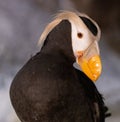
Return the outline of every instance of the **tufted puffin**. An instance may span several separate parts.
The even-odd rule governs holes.
[[[28,61],[21,69],[16,75],[11,85],[10,90],[10,97],[13,107],[21,122],[104,122],[106,115],[106,109],[103,99],[101,95],[98,91],[94,83],[100,75],[102,69],[99,50],[98,42],[100,38],[100,29],[96,22],[86,15],[81,13],[66,11],[64,11],[59,13],[53,21],[47,25],[40,38],[39,42],[40,50],[37,54],[32,57]]]

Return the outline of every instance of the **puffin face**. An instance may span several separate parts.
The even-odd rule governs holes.
[[[100,54],[99,49],[98,42],[100,38],[100,30],[98,26],[95,21],[94,21],[86,15],[80,14],[79,17],[79,19],[77,23],[72,21],[72,45],[74,54],[76,58],[76,61],[83,71],[92,81],[96,81],[100,75],[101,73],[102,67],[100,58]]]
[[[100,75],[101,73],[102,68],[101,63],[99,50],[98,41],[99,41],[101,32],[99,27],[96,22],[86,15],[85,14],[70,12],[64,11],[56,16],[55,20],[54,20],[49,24],[48,25],[45,29],[40,38],[39,43],[40,47],[42,47],[43,43],[50,31],[56,26],[63,20],[68,20],[71,24],[71,32],[72,48],[74,56],[75,56],[76,62],[82,70],[92,81],[96,81]]]

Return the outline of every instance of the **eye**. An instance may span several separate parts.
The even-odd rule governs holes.
[[[81,33],[77,33],[78,38],[82,38],[83,36],[83,34]]]

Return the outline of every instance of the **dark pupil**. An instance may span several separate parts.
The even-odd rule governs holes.
[[[92,21],[85,17],[80,17],[82,20],[93,34],[96,36],[98,32],[97,27],[92,23],[94,22],[90,22]]]

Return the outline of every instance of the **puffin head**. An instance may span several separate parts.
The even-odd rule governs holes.
[[[82,70],[92,81],[96,81],[100,75],[101,73],[102,67],[100,57],[100,53],[99,49],[98,42],[100,39],[101,32],[99,27],[96,22],[86,15],[82,13],[77,13],[65,11],[59,13],[51,23],[49,23],[43,32],[38,43],[40,47],[42,47],[44,43],[45,40],[50,32],[58,25],[64,20],[68,20],[71,25],[71,35],[69,35],[71,38],[72,49],[75,59],[77,65],[79,70]]]

